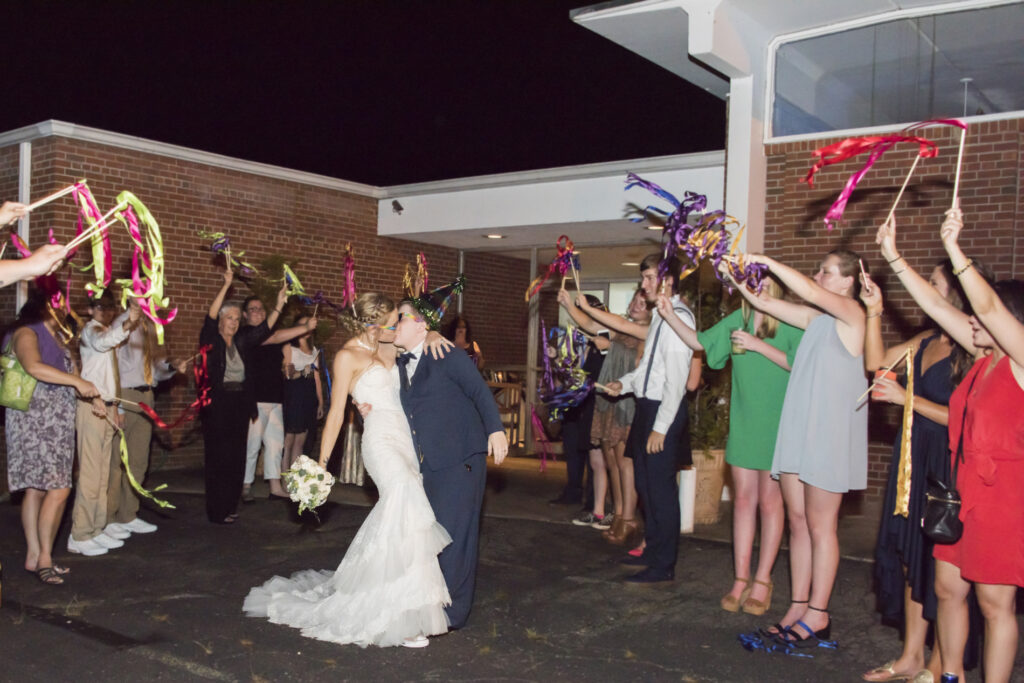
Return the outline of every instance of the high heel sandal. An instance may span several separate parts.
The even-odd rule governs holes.
[[[742,612],[756,616],[761,616],[770,608],[773,592],[773,581],[765,582],[754,578],[753,583],[768,587],[768,591],[764,601],[748,597],[752,587],[748,587],[747,596],[742,602]]]
[[[838,649],[838,641],[830,640],[831,630],[831,616],[825,627],[817,631],[813,631],[804,621],[798,620],[794,625],[802,628],[808,635],[802,636],[791,627],[782,638],[790,647],[799,650],[808,650],[820,647],[828,649]],[[828,610],[808,605],[808,609],[828,614]]]
[[[744,586],[739,597],[734,597],[731,593],[727,594],[721,598],[720,603],[721,608],[725,611],[735,613],[739,611],[741,604],[745,604],[751,588],[749,578],[742,578],[736,577],[734,582],[742,582]]]

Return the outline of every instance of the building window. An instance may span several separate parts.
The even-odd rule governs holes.
[[[777,137],[908,123],[930,119],[1010,113],[1024,110],[1024,50],[1020,39],[1024,34],[1024,2],[947,13],[903,18],[782,43],[776,50],[772,99],[772,136]]]

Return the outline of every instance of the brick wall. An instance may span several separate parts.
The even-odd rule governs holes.
[[[300,258],[297,272],[308,291],[323,289],[330,298],[339,300],[343,284],[342,261],[346,242],[354,243],[358,291],[382,291],[394,297],[401,297],[403,269],[421,250],[428,256],[431,284],[450,281],[457,272],[457,250],[376,236],[376,199],[323,188],[67,138],[54,137],[33,141],[32,195],[40,197],[85,177],[102,211],[108,210],[120,190],[132,191],[147,205],[160,224],[166,252],[167,293],[180,312],[167,331],[167,347],[174,358],[192,355],[205,311],[222,281],[219,266],[196,230],[227,232],[236,249],[246,249],[246,258],[254,262],[274,253]],[[466,252],[468,284],[463,304],[490,361],[497,363],[525,363],[526,307],[521,298],[529,279],[528,262],[490,254]],[[194,424],[160,435],[153,456],[155,466],[183,466],[201,460],[201,438]],[[41,244],[50,226],[62,243],[73,236],[76,212],[69,198],[54,202],[32,213],[30,245]],[[195,397],[189,383],[180,378],[157,399],[157,409],[163,416],[174,416]],[[0,149],[0,198],[16,198],[18,149],[16,145]],[[126,274],[130,263],[130,242],[122,228],[116,228],[112,239],[115,276]],[[0,290],[0,321],[14,318],[13,288]],[[72,307],[85,310],[84,275],[74,275]],[[239,282],[230,297],[239,301],[250,292]],[[337,335],[327,345],[331,355],[343,340]],[[85,253],[75,259],[84,264]]]
[[[808,274],[815,270],[822,256],[833,247],[847,247],[861,254],[883,288],[886,301],[882,332],[887,343],[910,337],[927,321],[882,260],[874,241],[877,226],[884,220],[913,160],[917,146],[900,145],[880,159],[859,184],[846,209],[842,225],[829,233],[821,219],[849,177],[863,162],[863,157],[824,168],[816,175],[814,189],[801,182],[812,162],[811,151],[842,138],[823,138],[817,140],[768,145],[765,252]],[[960,194],[967,224],[961,239],[965,252],[986,262],[999,278],[1024,277],[1024,218],[1020,196],[1024,173],[1024,119],[972,124],[968,136],[961,177]],[[951,200],[960,130],[945,127],[927,129],[923,135],[939,144],[939,157],[921,160],[896,212],[898,248],[910,265],[925,275],[945,254],[939,239],[939,227]],[[876,508],[884,489],[894,437],[900,417],[895,408],[872,406],[871,414],[868,488],[856,503]]]

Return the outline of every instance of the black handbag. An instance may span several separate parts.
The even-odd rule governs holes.
[[[963,531],[963,524],[959,517],[962,504],[960,495],[955,487],[959,465],[963,460],[963,440],[966,427],[966,416],[967,400],[977,376],[976,373],[965,396],[964,417],[962,421],[959,441],[950,484],[943,483],[932,475],[927,476],[929,485],[926,494],[925,511],[921,521],[923,533],[936,544],[953,544],[959,540]]]

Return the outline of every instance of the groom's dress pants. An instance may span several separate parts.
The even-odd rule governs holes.
[[[478,556],[480,518],[486,482],[486,454],[482,453],[473,456],[454,466],[435,471],[426,468],[422,469],[424,489],[438,521],[447,531],[453,540],[440,554],[439,563],[453,602],[446,610],[450,627],[455,630],[466,625],[473,600]]]

